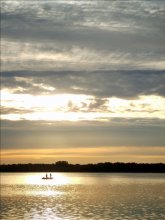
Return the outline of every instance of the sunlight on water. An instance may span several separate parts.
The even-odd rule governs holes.
[[[46,173],[5,173],[1,175],[1,210],[0,219],[5,220],[70,220],[151,220],[165,220],[165,214],[164,205],[165,203],[165,174],[127,174],[75,173],[52,173],[53,179],[49,180],[43,180],[42,178]]]
[[[41,174],[31,174],[27,176],[24,177],[24,179],[25,183],[30,184],[45,185],[49,184],[50,185],[60,185],[69,184],[70,180],[69,182],[69,178],[63,174],[56,173],[53,177],[52,175],[53,179],[43,179],[41,178],[46,176],[45,175],[41,176]]]
[[[1,179],[3,180],[0,182],[3,184],[24,184],[41,185],[60,185],[71,184],[75,182],[77,182],[76,181],[65,174],[61,173],[58,173],[52,174],[53,179],[42,179],[42,177],[45,177],[45,173],[17,173],[17,177],[15,178],[14,179],[15,174],[11,173],[10,173],[3,177],[6,177]]]

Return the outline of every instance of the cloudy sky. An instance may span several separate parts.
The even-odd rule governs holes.
[[[41,163],[51,163],[61,160],[66,160],[71,163],[90,163],[110,161],[131,162],[165,162],[165,70],[165,2],[161,0],[142,1],[138,0],[124,1],[112,0],[106,1],[88,0],[80,1],[59,0],[17,1],[1,0],[1,107],[1,158],[3,163]]]

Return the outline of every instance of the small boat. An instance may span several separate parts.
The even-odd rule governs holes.
[[[46,176],[44,177],[42,177],[42,179],[47,180],[53,179],[52,174],[51,176],[51,172],[49,177],[46,173]]]

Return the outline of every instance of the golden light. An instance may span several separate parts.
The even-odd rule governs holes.
[[[139,96],[138,98],[134,99],[129,99],[129,100],[118,98],[114,98],[116,97],[109,98],[108,107],[107,107],[111,112],[111,116],[114,117],[120,117],[137,118],[135,117],[144,118],[160,118],[164,119],[165,117],[164,112],[165,114],[165,100],[163,97],[155,95],[149,95],[147,96]]]
[[[75,104],[77,106],[82,106],[82,102],[89,103],[89,98],[90,100],[91,96],[82,95],[68,94],[64,94],[44,95],[39,95],[21,94],[15,94],[11,91],[7,89],[5,89],[1,91],[2,103],[3,106],[15,108],[22,108],[26,109],[37,110],[39,107],[42,111],[45,110],[54,110],[58,111],[59,109],[65,111],[67,106],[68,108],[69,103]]]
[[[98,104],[96,108],[92,109],[93,102],[97,104],[96,97],[88,95],[72,94],[35,95],[14,93],[13,90],[5,89],[1,93],[1,106],[5,108],[11,110],[6,114],[1,114],[1,119],[14,120],[34,120],[57,121],[77,121],[88,120],[107,121],[113,117],[118,117],[133,118],[137,117],[142,118],[165,118],[165,99],[162,97],[154,95],[146,96],[140,96],[135,99],[130,100],[113,97],[106,100],[103,104],[103,106]]]
[[[51,173],[51,174],[53,178],[54,179],[42,179],[43,176],[44,178],[46,174],[44,173],[36,173],[27,175],[26,176],[22,178],[26,178],[24,180],[27,184],[38,185],[52,186],[57,185],[62,185],[69,184],[70,182],[66,175],[61,173]],[[49,190],[48,193],[51,193]],[[47,173],[48,175],[49,177],[49,173]]]
[[[62,185],[69,184],[70,183],[70,179],[64,174],[60,173],[56,173],[54,176],[54,181],[56,184],[57,185]]]

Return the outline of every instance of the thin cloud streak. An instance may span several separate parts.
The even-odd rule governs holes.
[[[17,150],[3,150],[1,155],[2,163],[6,163],[11,160],[13,164],[14,163],[18,160],[25,161],[30,160],[34,161],[38,163],[42,162],[44,159],[45,163],[48,161],[53,163],[54,162],[58,160],[72,160],[72,164],[77,162],[77,158],[82,159],[79,161],[83,161],[83,162],[87,159],[91,161],[92,163],[103,162],[104,162],[106,157],[107,161],[117,161],[119,157],[121,161],[126,162],[130,161],[127,159],[130,158],[135,155],[136,155],[136,162],[141,162],[144,158],[146,162],[150,158],[153,163],[162,161],[163,158],[161,155],[165,153],[165,149],[163,147],[147,148],[143,151],[139,148],[131,146],[132,147],[111,147],[107,148],[107,147],[100,146],[99,148],[77,148],[79,149],[72,148],[64,149],[39,149],[35,150],[31,149]],[[163,160],[164,163],[165,161],[165,160]]]

